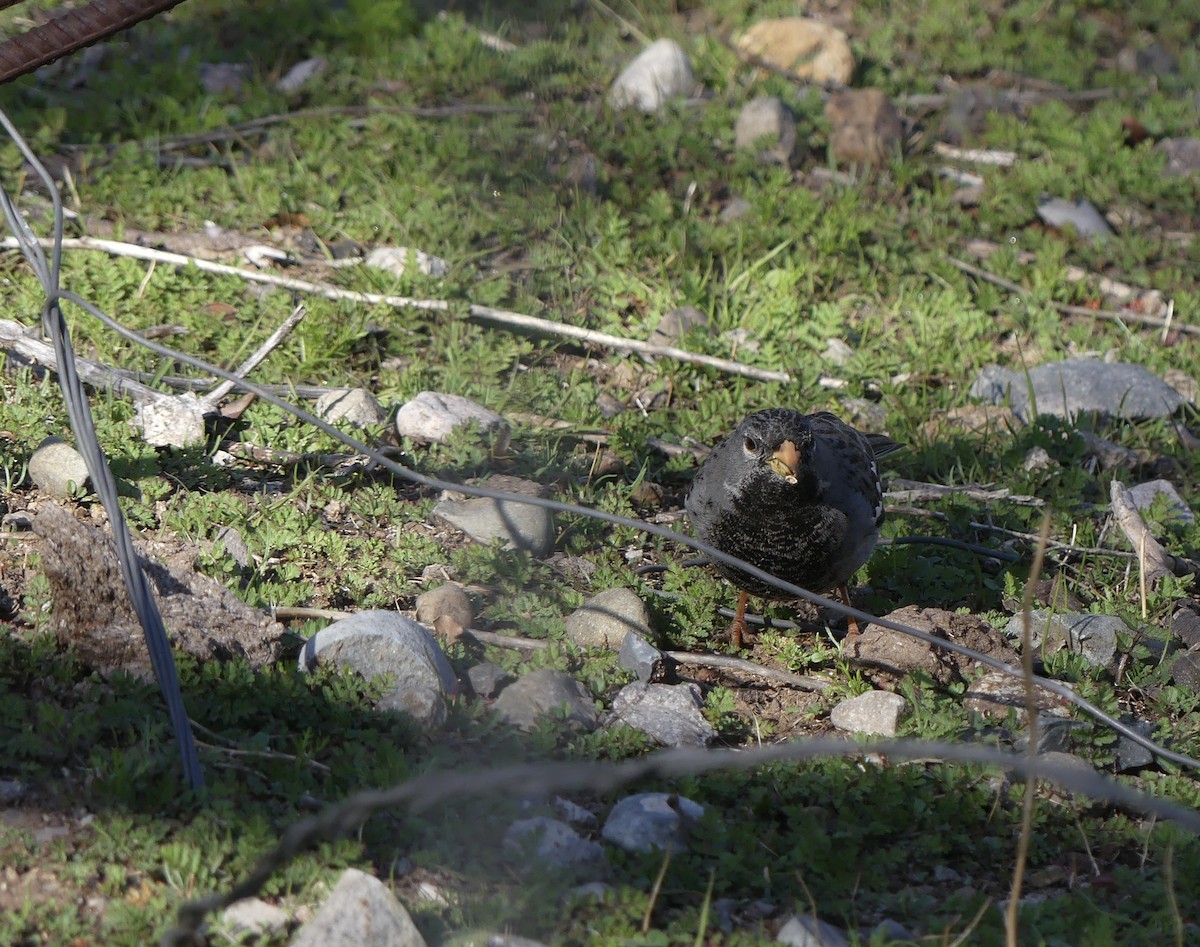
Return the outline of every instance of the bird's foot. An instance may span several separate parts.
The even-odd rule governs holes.
[[[729,631],[730,640],[733,647],[737,650],[742,650],[746,645],[746,640],[749,633],[748,626],[744,618],[739,616],[733,620],[730,626]]]

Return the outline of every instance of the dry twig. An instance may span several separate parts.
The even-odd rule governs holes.
[[[61,241],[64,249],[91,249],[115,255],[176,266],[194,266],[202,270],[330,299],[441,312],[451,312],[451,305],[447,300],[422,299],[346,290],[332,285],[273,274],[117,241],[85,237]],[[728,359],[691,352],[671,346],[661,346],[640,340],[616,336],[594,330],[482,305],[469,304],[466,312],[473,321],[565,339],[614,350],[670,359],[703,366],[757,380],[787,383],[793,381],[789,373],[754,367]],[[18,246],[15,238],[0,240],[0,248],[12,249]],[[42,241],[43,245],[50,246],[51,241]]]
[[[1124,309],[1120,310],[1099,309],[1056,302],[1051,300],[1046,304],[1063,315],[1091,317],[1158,328],[1162,328],[1168,325],[1168,320]],[[972,264],[947,255],[946,261],[963,272],[1026,298],[1032,295],[1030,291],[1018,284],[998,276]],[[1178,331],[1186,334],[1200,336],[1200,326],[1180,322],[1174,324]]]
[[[1129,492],[1122,483],[1114,478],[1110,485],[1110,499],[1113,518],[1131,544],[1138,558],[1145,563],[1143,571],[1148,582],[1155,582],[1164,576],[1176,573],[1176,561],[1150,533]]]

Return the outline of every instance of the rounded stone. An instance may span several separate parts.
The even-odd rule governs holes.
[[[88,483],[89,475],[84,458],[73,446],[56,437],[47,437],[28,460],[28,474],[40,490],[49,495],[60,499],[71,497]]]
[[[452,619],[463,629],[468,629],[472,626],[475,616],[469,597],[461,586],[451,583],[426,591],[416,598],[415,608],[418,621],[426,625],[434,625],[439,618],[448,617]]]
[[[452,667],[433,636],[417,622],[395,612],[375,610],[356,614],[331,625],[309,638],[299,656],[299,669],[304,672],[326,662],[348,668],[369,679],[386,676],[392,683],[376,704],[379,709],[399,711],[426,725],[439,726],[447,719],[444,695],[457,694],[457,681]]]
[[[565,627],[568,638],[582,648],[605,648],[616,650],[621,648],[627,634],[631,631],[643,637],[653,637],[645,604],[635,592],[625,588],[614,588],[598,593],[577,609],[566,620]]]
[[[646,113],[658,113],[669,99],[689,94],[694,83],[694,75],[687,54],[674,40],[660,39],[647,47],[627,65],[614,82],[608,94],[609,104],[618,109],[634,107]]]

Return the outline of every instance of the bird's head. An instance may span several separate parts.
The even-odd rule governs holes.
[[[751,464],[753,472],[769,474],[767,483],[793,486],[810,477],[807,468],[814,446],[813,432],[803,415],[782,409],[771,409],[754,413],[746,418],[737,430],[735,447],[740,447],[744,458]]]

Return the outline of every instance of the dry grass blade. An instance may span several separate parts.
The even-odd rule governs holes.
[[[1043,517],[1033,563],[1022,600],[1022,662],[1027,729],[1027,755],[1035,761],[1038,751],[1037,697],[1033,669],[1033,653],[1031,619],[1035,591],[1044,563],[1051,523],[1050,514],[1046,513]],[[1018,947],[1017,927],[1023,878],[1031,841],[1036,782],[1036,775],[1031,771],[1026,774],[1021,826],[1006,912],[1006,947]]]

